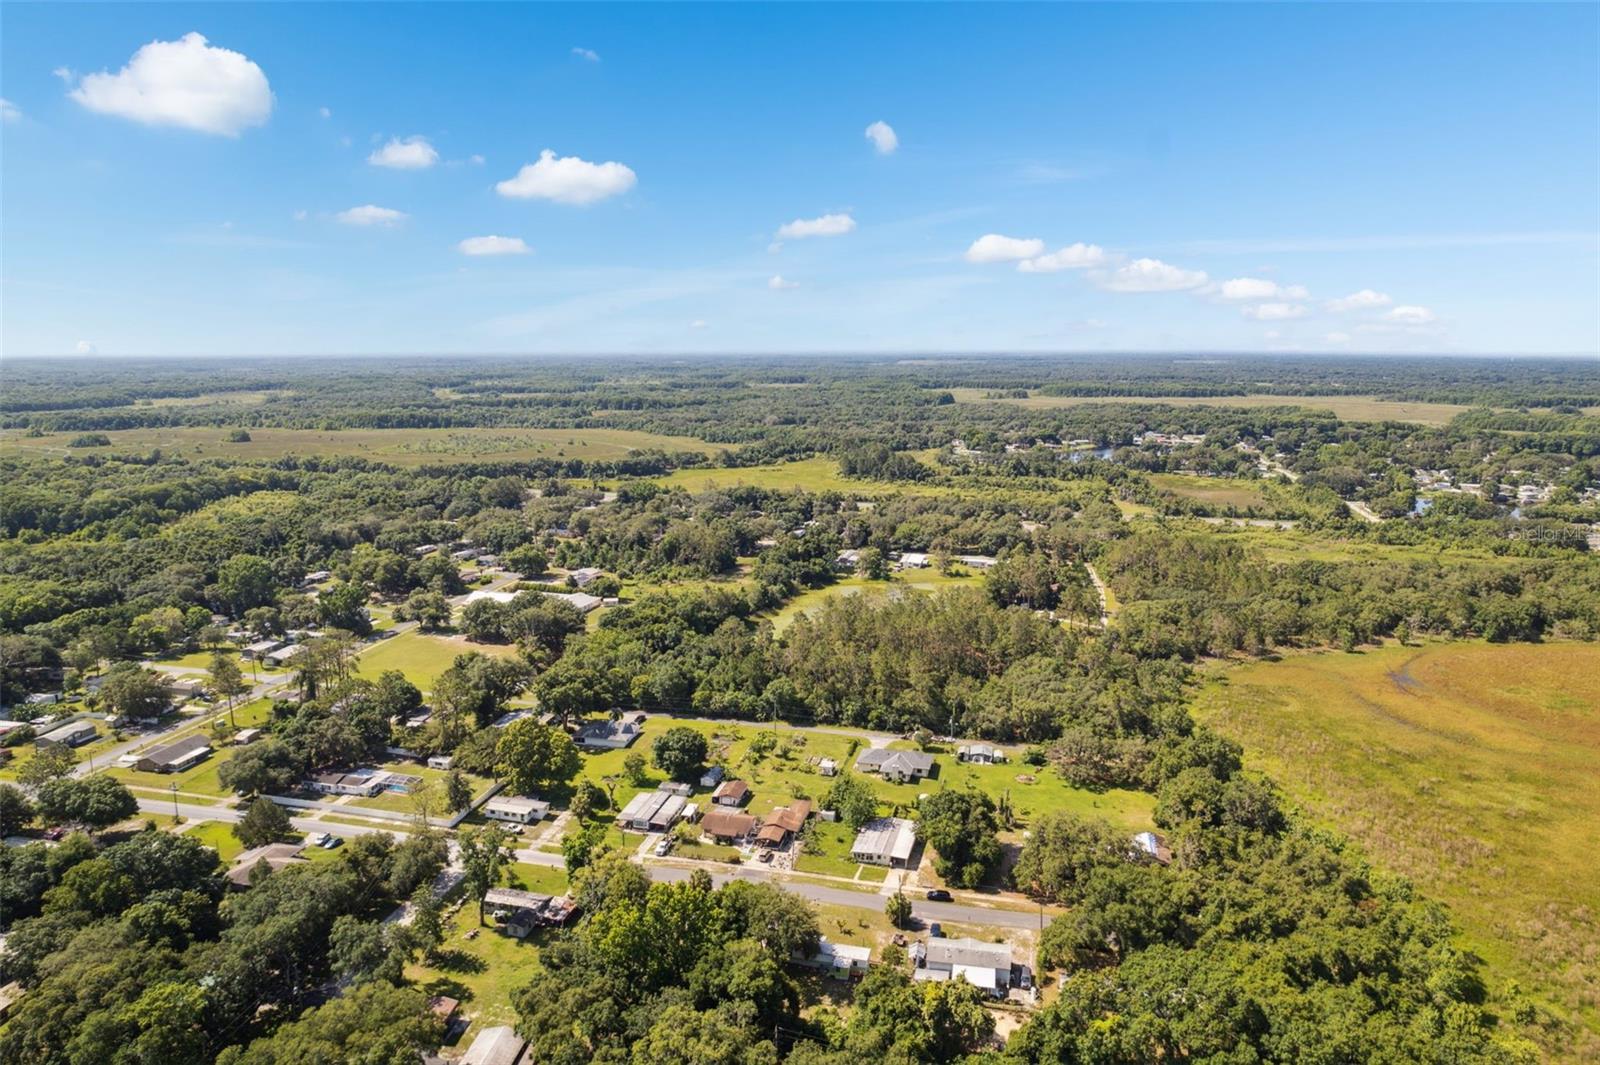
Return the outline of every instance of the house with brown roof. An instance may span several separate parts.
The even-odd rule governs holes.
[[[756,840],[757,846],[772,847],[781,847],[787,844],[794,834],[802,830],[811,810],[811,800],[801,799],[788,806],[776,808],[768,814],[757,834]]]
[[[722,781],[712,794],[712,802],[717,805],[732,807],[741,806],[750,798],[751,790],[748,784],[742,780],[735,779]]]
[[[756,827],[757,819],[750,815],[727,810],[716,809],[706,813],[701,822],[701,831],[721,843],[734,843],[746,839]]]

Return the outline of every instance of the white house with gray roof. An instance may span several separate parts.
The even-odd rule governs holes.
[[[1012,984],[1013,970],[1012,951],[1009,944],[987,942],[970,938],[953,939],[932,938],[912,953],[916,967],[913,973],[914,979],[925,981],[948,981],[958,977],[996,997],[1002,997]]]
[[[868,748],[857,758],[856,769],[865,772],[877,773],[885,779],[903,783],[917,781],[932,774],[935,763],[934,756],[921,752],[893,750],[885,748]]]

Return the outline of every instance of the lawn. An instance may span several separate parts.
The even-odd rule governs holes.
[[[1314,396],[1268,395],[1183,397],[1096,396],[1092,397],[1053,396],[1033,394],[1026,398],[990,400],[984,398],[985,388],[947,388],[959,403],[1001,402],[1034,409],[1044,409],[1106,403],[1244,408],[1248,409],[1285,406],[1329,411],[1344,421],[1396,421],[1438,426],[1471,408],[1462,405],[1388,400],[1370,396]]]
[[[462,1001],[462,1013],[473,1020],[474,1030],[467,1033],[468,1040],[485,1027],[516,1022],[511,996],[526,983],[538,964],[539,944],[559,932],[538,930],[523,941],[495,931],[493,916],[486,917],[486,924],[480,926],[476,904],[469,902],[445,922],[446,939],[434,964],[415,963],[407,968],[406,975],[429,993],[452,996]]]
[[[873,883],[881,883],[889,871],[885,867],[862,865],[849,858],[856,833],[841,821],[831,823],[814,820],[808,828],[806,848],[796,857],[795,866],[796,871],[851,878]]]
[[[245,848],[232,831],[232,824],[219,821],[202,821],[185,828],[184,834],[194,838],[216,850],[224,866],[230,864]]]
[[[798,461],[736,468],[713,467],[680,469],[669,475],[658,479],[658,483],[670,487],[681,487],[691,492],[701,492],[736,486],[747,486],[759,488],[802,490],[813,492],[836,491],[858,495],[867,494],[867,489],[876,488],[879,494],[893,491],[894,487],[844,477],[839,471],[837,460],[823,456]]]
[[[428,634],[412,630],[368,646],[356,658],[357,671],[364,678],[374,680],[385,670],[398,670],[420,689],[427,693],[436,678],[450,668],[457,656],[475,651],[491,656],[515,655],[516,647],[509,645],[471,643],[463,637]]]
[[[799,616],[817,611],[829,600],[838,596],[864,594],[879,596],[902,594],[907,590],[926,593],[962,586],[981,586],[983,577],[957,566],[958,572],[946,575],[931,569],[910,570],[892,574],[889,580],[877,581],[858,575],[847,576],[833,584],[801,593],[770,615],[775,632],[782,632]]]
[[[558,429],[521,428],[385,429],[318,430],[283,428],[251,428],[251,441],[236,443],[227,440],[231,429],[216,427],[156,427],[108,431],[110,446],[72,449],[71,454],[99,455],[155,449],[193,459],[223,457],[270,462],[288,456],[354,456],[401,466],[574,458],[601,461],[622,458],[638,450],[692,451],[712,456],[727,449],[727,445],[710,445],[697,439],[610,428]],[[50,433],[34,438],[10,431],[0,437],[9,448],[20,454],[55,455],[66,453],[66,443],[78,433]]]
[[[1380,649],[1360,654],[1305,655],[1225,669],[1209,680],[1194,702],[1197,716],[1245,744],[1248,763],[1265,770],[1315,818],[1353,836],[1380,865],[1408,876],[1428,895],[1450,904],[1468,945],[1486,959],[1491,993],[1512,978],[1579,1028],[1564,1053],[1600,1059],[1600,958],[1600,878],[1594,877],[1591,841],[1600,816],[1600,646],[1589,644],[1505,645],[1454,643]]]

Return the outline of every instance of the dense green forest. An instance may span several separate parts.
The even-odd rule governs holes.
[[[581,920],[543,946],[538,971],[512,998],[535,1062],[941,1062],[990,1057],[1031,1062],[1525,1062],[1595,1044],[1523,988],[1491,986],[1445,910],[1291,807],[1231,741],[1191,718],[1186,704],[1204,663],[1423,640],[1592,641],[1600,637],[1600,417],[1600,365],[1562,360],[1013,360],[412,361],[231,363],[7,363],[0,425],[0,696],[14,721],[0,806],[6,834],[79,829],[0,850],[0,976],[26,990],[0,1031],[0,1058],[20,1063],[413,1062],[444,1033],[406,971],[439,947],[433,916],[403,926],[382,919],[405,902],[429,915],[449,836],[422,818],[402,839],[364,834],[328,860],[283,869],[230,893],[215,851],[142,820],[127,787],[31,744],[64,708],[120,723],[165,707],[149,662],[199,655],[218,699],[251,690],[228,655],[242,643],[299,634],[303,648],[260,716],[264,737],[222,764],[219,783],[276,839],[272,795],[296,788],[307,774],[381,759],[391,750],[452,757],[451,809],[464,773],[552,796],[583,819],[607,798],[576,783],[580,760],[563,727],[632,709],[733,721],[882,730],[927,745],[949,736],[1022,745],[1027,764],[1085,791],[1147,793],[1171,863],[1142,861],[1109,823],[1062,811],[1019,823],[1006,796],[943,788],[911,808],[951,885],[996,885],[1061,909],[1037,945],[1053,991],[998,1048],[993,1015],[968,983],[917,984],[892,952],[859,983],[847,1008],[808,1008],[787,962],[821,935],[808,903],[767,883],[661,882],[585,834],[567,857]],[[453,455],[436,440],[396,461],[342,447],[352,433],[459,428],[570,430],[538,456]],[[421,680],[352,664],[392,624],[460,638],[449,664]],[[1438,423],[1348,420],[1316,406],[1318,396],[1470,407]],[[467,891],[481,903],[508,843],[491,829],[462,831]],[[1173,405],[1164,398],[1305,397],[1304,405]],[[593,435],[624,431],[682,441],[604,452]],[[280,455],[249,450],[281,429],[320,435]],[[595,614],[542,593],[572,593],[589,567]],[[1026,843],[1005,863],[994,839],[1026,827]],[[501,596],[464,601],[494,567]],[[511,707],[536,706],[544,718],[496,726]],[[1033,404],[1041,396],[1118,401]]]

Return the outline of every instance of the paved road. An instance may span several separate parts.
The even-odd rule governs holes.
[[[741,868],[726,872],[712,872],[712,881],[719,886],[733,879],[772,883],[812,901],[883,912],[885,904],[884,896],[877,893],[832,887],[812,882],[773,877],[753,868]],[[912,913],[921,920],[1032,929],[1040,927],[1039,913],[976,906],[957,903],[937,903],[914,899]],[[695,870],[685,865],[646,864],[645,869],[653,879],[671,882],[687,880]],[[1048,924],[1050,919],[1047,914],[1043,922]]]
[[[1346,501],[1348,509],[1357,516],[1370,523],[1378,523],[1382,521],[1381,517],[1372,510],[1367,503],[1355,501]]]

